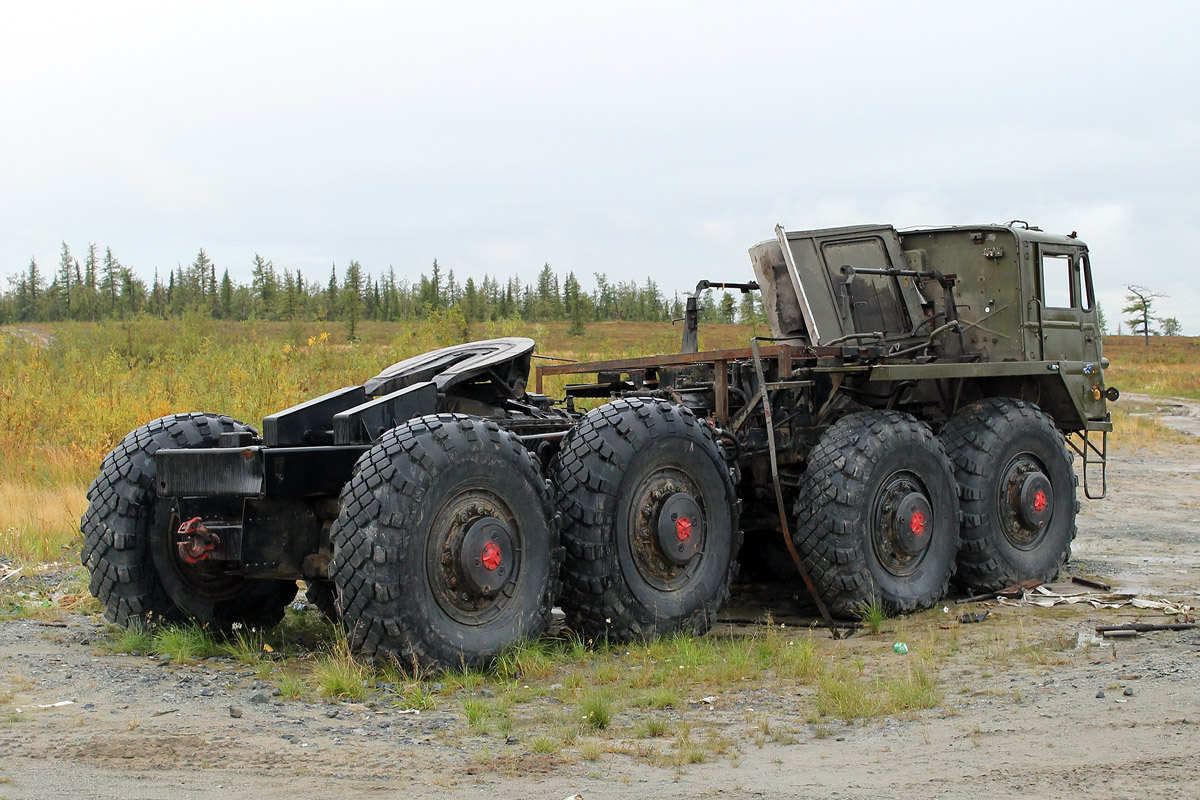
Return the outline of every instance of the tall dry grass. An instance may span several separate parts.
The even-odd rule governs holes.
[[[1147,346],[1143,337],[1127,336],[1112,336],[1104,339],[1104,354],[1112,362],[1106,373],[1106,382],[1123,390],[1200,399],[1200,337],[1151,337]]]

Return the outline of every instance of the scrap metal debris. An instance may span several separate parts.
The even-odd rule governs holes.
[[[1047,608],[1063,604],[1072,605],[1082,603],[1086,603],[1098,609],[1116,609],[1128,606],[1141,609],[1158,610],[1168,615],[1186,615],[1194,610],[1192,606],[1182,602],[1175,602],[1164,599],[1146,599],[1129,592],[1109,592],[1102,594],[1097,594],[1087,589],[1066,584],[1040,585],[1016,599],[1001,596],[995,599],[1001,604],[1010,605],[1034,605]]]
[[[991,600],[1000,598],[1019,599],[1025,596],[1027,590],[1040,586],[1044,582],[1037,580],[1030,580],[993,592],[986,593],[956,600],[956,604],[961,604]]]
[[[1114,634],[1165,631],[1178,631],[1195,629],[1200,626],[1193,622],[1186,623],[1158,624],[1134,623],[1106,626],[1099,626],[1095,627],[1096,632],[1109,636]]]

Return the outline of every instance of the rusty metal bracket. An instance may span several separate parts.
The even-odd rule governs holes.
[[[197,564],[208,558],[220,544],[220,539],[218,535],[209,531],[203,523],[200,517],[194,517],[181,524],[177,532],[177,546],[180,557],[189,564]]]
[[[846,638],[849,632],[849,628],[837,626],[828,609],[816,589],[815,585],[803,564],[791,539],[786,507],[783,496],[779,472],[771,405],[768,395],[768,389],[758,345],[758,337],[751,339],[752,354],[760,390],[759,399],[765,416],[772,477],[784,543],[810,595],[816,604],[824,622],[829,628],[834,639]]]

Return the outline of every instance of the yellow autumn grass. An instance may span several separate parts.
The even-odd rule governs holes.
[[[45,486],[19,482],[2,482],[0,486],[0,515],[4,519],[0,531],[0,553],[22,562],[42,563],[66,559],[73,560],[77,557],[79,520],[86,506],[86,500],[80,486],[73,483]]]

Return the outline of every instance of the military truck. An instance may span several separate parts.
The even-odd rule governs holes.
[[[727,598],[740,561],[803,578],[830,624],[876,602],[893,614],[930,607],[956,582],[972,592],[1056,577],[1069,555],[1078,510],[1073,454],[1082,456],[1085,496],[1103,497],[1110,399],[1086,244],[1016,223],[899,231],[883,224],[786,233],[750,248],[754,279],[739,283],[701,281],[687,302],[680,354],[574,364],[535,356],[532,339],[497,339],[445,348],[394,364],[376,376],[265,418],[261,431],[223,415],[189,412],[155,420],[130,433],[106,458],[88,493],[82,559],[108,618],[121,624],[190,619],[219,628],[273,625],[305,580],[309,600],[344,624],[352,646],[365,655],[436,667],[485,664],[510,644],[543,634],[557,602],[577,633],[618,641],[709,627]],[[697,306],[713,287],[760,292],[772,334],[739,349],[700,351]],[[547,396],[546,379],[576,381]]]

